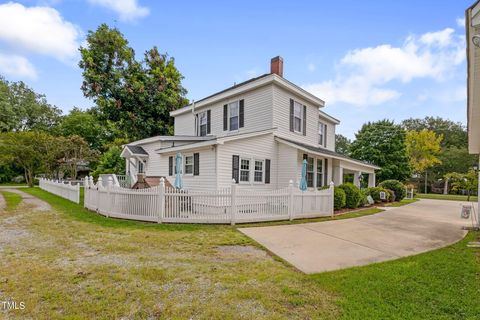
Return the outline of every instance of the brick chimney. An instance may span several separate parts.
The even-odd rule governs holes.
[[[271,59],[271,73],[274,73],[280,76],[281,77],[283,77],[283,58],[279,56],[277,56]]]

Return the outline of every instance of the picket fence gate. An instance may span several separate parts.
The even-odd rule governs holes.
[[[43,178],[39,178],[39,187],[43,190],[49,192],[76,203],[80,203],[80,184],[76,184],[74,185],[70,182],[65,182],[58,180],[52,180]]]
[[[333,182],[327,189],[303,192],[294,187],[292,181],[289,187],[277,190],[249,190],[239,189],[237,184],[232,183],[231,187],[214,191],[181,190],[165,186],[165,179],[161,178],[159,186],[146,189],[128,189],[113,185],[113,180],[109,180],[105,187],[101,177],[95,185],[92,177],[87,177],[84,184],[85,191],[84,204],[85,208],[109,217],[164,223],[212,223],[229,224],[281,220],[288,220],[327,216],[333,216]]]

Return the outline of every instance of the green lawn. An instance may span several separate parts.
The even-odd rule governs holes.
[[[480,275],[479,250],[465,247],[466,242],[480,236],[471,232],[466,240],[447,248],[409,258],[362,267],[315,275],[302,274],[279,258],[266,253],[260,246],[230,226],[154,224],[110,219],[85,210],[81,206],[33,187],[25,191],[49,202],[55,210],[40,213],[29,210],[4,212],[0,218],[0,248],[2,255],[0,262],[0,301],[3,295],[25,302],[25,311],[12,311],[11,317],[55,319],[65,318],[74,319],[94,318],[105,319],[172,319],[340,319],[475,319],[480,312],[480,305],[474,298],[480,294]],[[343,218],[369,214],[370,210],[346,214]],[[2,236],[5,229],[10,238]]]
[[[416,195],[417,198],[424,199],[431,199],[446,200],[463,201],[467,201],[467,196],[463,195],[455,195],[447,194],[449,195],[439,194],[422,194],[420,193]],[[477,196],[471,196],[469,201],[475,202],[478,200]]]
[[[17,194],[12,192],[2,191],[0,189],[0,192],[4,199],[6,203],[6,210],[10,211],[15,210],[20,203],[22,199],[20,195]]]
[[[393,202],[388,204],[389,207],[400,207],[418,201],[418,199],[404,199],[398,202]]]

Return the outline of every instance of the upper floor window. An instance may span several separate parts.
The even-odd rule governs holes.
[[[295,101],[294,104],[294,130],[297,132],[302,132],[303,112],[303,105]]]
[[[244,126],[244,99],[232,102],[224,105],[223,110],[223,131],[234,131],[238,130]]]
[[[202,136],[206,136],[207,134],[207,113],[206,111],[199,114],[199,135]]]
[[[228,105],[229,109],[229,125],[230,131],[237,130],[238,130],[239,126],[239,102],[237,101],[233,102]]]
[[[207,110],[202,112],[201,112],[196,115],[196,132],[197,136],[205,136],[210,133],[211,123],[210,125],[211,119],[211,110]]]
[[[319,122],[318,125],[319,140],[319,144],[324,147],[326,147],[326,139],[327,125],[321,122]]]

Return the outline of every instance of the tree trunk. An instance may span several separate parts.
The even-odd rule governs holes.
[[[470,200],[470,190],[467,190],[467,202],[471,201]]]
[[[424,191],[425,189],[425,193],[426,195],[428,190],[427,187],[427,171],[425,171],[425,184]]]

